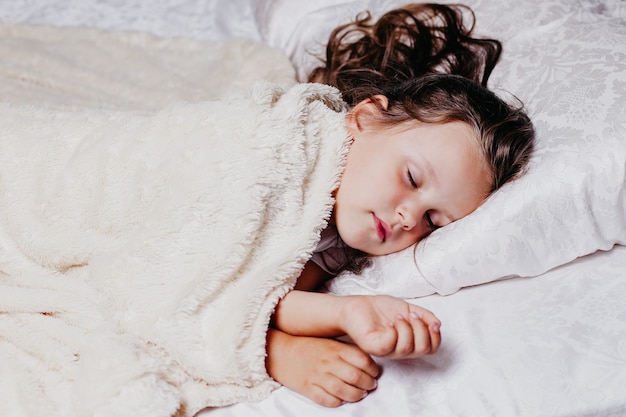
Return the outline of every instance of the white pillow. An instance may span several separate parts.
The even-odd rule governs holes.
[[[337,293],[387,293],[404,297],[416,297],[433,293],[450,294],[464,287],[514,276],[534,276],[586,254],[609,249],[615,244],[626,244],[626,87],[626,25],[624,10],[609,0],[558,1],[475,0],[465,2],[477,12],[477,33],[503,40],[504,54],[491,79],[491,88],[503,94],[513,93],[524,102],[535,124],[538,136],[538,151],[528,174],[495,194],[473,214],[437,232],[415,247],[393,255],[374,259],[373,265],[358,276],[347,273],[330,282],[329,289]],[[353,18],[357,11],[369,8],[376,15],[406,2],[358,0],[345,2],[317,1],[300,15],[292,15],[287,26],[283,10],[298,10],[291,0],[259,1],[270,5],[269,14],[256,13],[262,36],[273,45],[286,49],[301,75],[310,70],[315,60],[305,55],[308,50],[321,51],[331,29]]]

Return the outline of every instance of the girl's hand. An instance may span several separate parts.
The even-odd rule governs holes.
[[[293,336],[278,330],[270,329],[267,338],[267,354],[266,365],[269,375],[284,386],[309,398],[320,405],[328,407],[336,407],[347,402],[356,402],[362,399],[372,390],[376,388],[376,378],[379,372],[378,366],[369,356],[356,346],[325,338],[297,336]]]
[[[340,314],[341,320],[341,327],[362,350],[373,355],[393,359],[414,358],[427,354],[433,354],[438,350],[441,340],[440,327],[441,323],[430,311],[397,298],[386,296],[349,296],[344,299]]]

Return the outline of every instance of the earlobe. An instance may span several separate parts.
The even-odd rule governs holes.
[[[357,133],[361,131],[361,127],[358,120],[357,113],[356,114],[357,107],[354,107],[348,114],[346,118],[346,122],[345,124],[348,131],[353,138],[355,137]]]

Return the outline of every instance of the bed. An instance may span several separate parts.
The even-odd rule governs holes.
[[[626,2],[618,0],[536,1],[466,0],[477,15],[476,33],[503,40],[504,53],[490,80],[490,87],[503,94],[514,94],[524,102],[538,130],[539,149],[527,176],[503,189],[472,215],[437,233],[414,249],[375,260],[360,276],[345,273],[327,285],[331,293],[384,293],[400,296],[433,310],[442,321],[443,343],[439,354],[411,361],[379,361],[384,369],[377,389],[361,402],[327,410],[284,388],[277,388],[265,400],[199,411],[198,417],[289,416],[507,416],[618,417],[626,414],[626,206]],[[117,1],[51,0],[44,2],[0,0],[0,19],[3,23],[76,27],[85,26],[109,32],[139,31],[165,38],[218,42],[244,37],[284,50],[300,80],[315,63],[315,57],[331,29],[369,8],[375,15],[405,3],[397,0],[321,0],[316,2],[279,0],[148,0]],[[20,95],[19,81],[14,89],[4,88],[2,100],[39,100],[37,90]],[[139,104],[113,96],[99,101],[98,106],[135,106]],[[188,73],[194,81],[203,78],[197,68],[207,63],[187,62]],[[96,100],[86,84],[83,93],[73,105]],[[171,96],[160,95],[164,101],[181,99],[172,88]],[[190,83],[184,99],[199,91]],[[54,100],[68,100],[63,94]]]

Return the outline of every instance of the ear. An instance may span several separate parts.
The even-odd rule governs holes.
[[[358,103],[350,112],[346,120],[346,127],[353,136],[357,133],[362,131],[367,128],[369,123],[374,120],[376,115],[380,114],[381,109],[386,110],[388,106],[389,102],[387,97],[383,95],[375,95]]]

